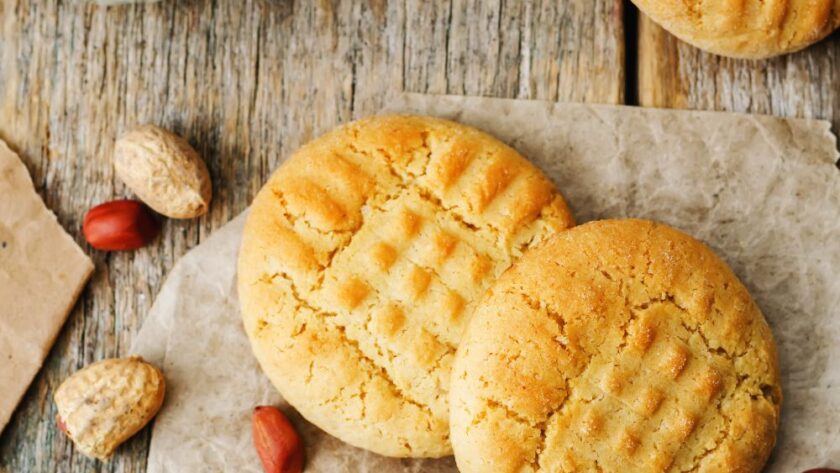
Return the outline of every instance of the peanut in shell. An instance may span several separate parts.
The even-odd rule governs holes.
[[[134,129],[119,138],[115,144],[113,159],[116,174],[143,201],[155,211],[168,217],[178,219],[195,218],[207,212],[212,196],[212,183],[206,164],[188,142],[176,134],[152,125],[144,125]]]
[[[77,449],[87,456],[105,461],[109,458],[117,447],[144,427],[157,413],[163,402],[165,390],[165,379],[159,370],[139,357],[109,359],[95,363],[71,375],[57,389],[54,397],[58,412],[57,421],[61,429],[74,443]]]

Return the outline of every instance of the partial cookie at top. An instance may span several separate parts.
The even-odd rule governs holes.
[[[348,443],[391,457],[437,457],[450,454],[447,396],[452,358],[475,300],[523,251],[574,223],[565,202],[549,180],[517,152],[482,132],[453,122],[425,117],[375,117],[350,123],[302,147],[270,179],[254,201],[244,234],[239,263],[239,289],[244,323],[257,359],[282,395],[310,421]]]
[[[459,468],[463,473],[639,471],[760,472],[775,442],[781,402],[781,392],[776,349],[772,334],[756,304],[729,268],[707,246],[669,227],[642,220],[614,220],[587,224],[562,232],[522,258],[492,286],[477,307],[460,344],[453,367],[450,398],[452,440]]]
[[[797,51],[824,38],[840,25],[840,0],[747,0],[739,1],[723,0],[695,1],[673,0],[632,0],[641,10],[664,28],[681,39],[697,47],[720,55],[743,58],[764,58]]]

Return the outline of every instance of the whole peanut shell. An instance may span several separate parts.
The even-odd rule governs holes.
[[[165,391],[165,379],[157,368],[138,357],[110,359],[95,363],[73,374],[58,387],[54,397],[58,413],[56,420],[60,429],[73,441],[79,451],[87,456],[107,460],[118,446],[144,427],[157,413],[163,402]]]
[[[116,175],[150,207],[157,212],[171,218],[181,219],[197,217],[207,212],[212,196],[212,185],[206,164],[186,140],[168,131],[152,125],[144,125],[130,131],[117,140],[113,157]]]

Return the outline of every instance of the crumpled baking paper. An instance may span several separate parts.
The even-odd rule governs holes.
[[[779,345],[785,397],[778,445],[766,471],[784,473],[840,463],[840,276],[840,175],[835,139],[827,122],[729,113],[679,111],[500,99],[403,94],[388,106],[384,112],[426,114],[453,119],[489,132],[517,149],[549,175],[564,193],[579,222],[603,218],[638,217],[663,221],[705,241],[727,260],[752,293],[772,327]],[[244,219],[241,215],[185,256],[170,274],[136,342],[135,352],[162,366],[169,382],[168,399],[154,426],[148,465],[149,473],[200,471],[261,471],[251,443],[250,412],[255,405],[274,403],[289,413],[306,440],[309,472],[445,473],[457,471],[453,460],[392,460],[345,445],[305,421],[284,403],[257,366],[239,318],[235,287],[236,257]]]

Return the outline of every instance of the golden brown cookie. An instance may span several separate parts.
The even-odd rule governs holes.
[[[840,0],[714,0],[696,1],[674,0],[632,0],[638,7],[654,21],[679,38],[697,47],[719,55],[742,58],[764,58],[792,52],[802,49],[824,38],[840,25]]]
[[[477,307],[461,342],[453,368],[450,400],[452,440],[459,468],[463,473],[636,471],[641,472],[760,472],[775,442],[781,399],[776,349],[770,329],[749,294],[729,268],[707,246],[667,226],[637,219],[592,222],[563,232],[525,255],[513,268],[500,277]]]
[[[549,180],[516,152],[483,132],[448,121],[424,117],[389,116],[365,119],[348,124],[302,147],[274,174],[255,199],[245,228],[239,263],[239,289],[245,326],[260,364],[283,396],[309,420],[345,442],[389,456],[436,457],[450,454],[447,395],[452,358],[475,300],[524,250],[574,223],[565,202]]]

